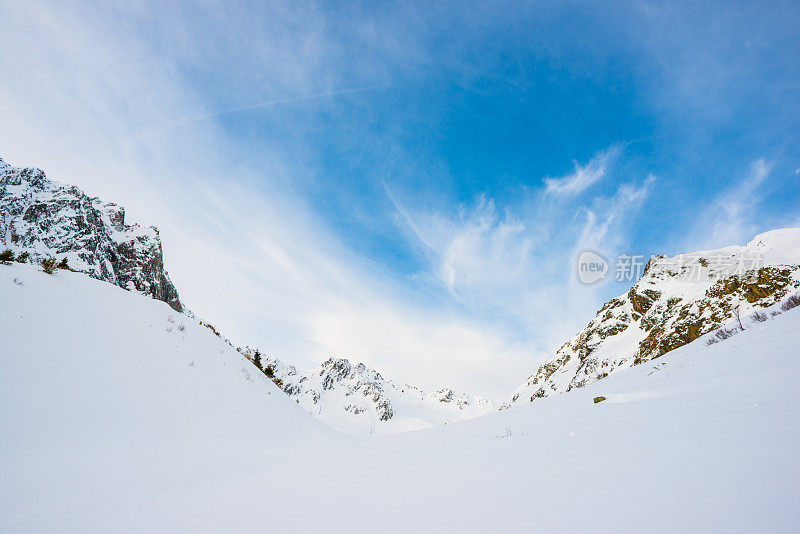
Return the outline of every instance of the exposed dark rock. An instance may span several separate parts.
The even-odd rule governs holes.
[[[71,269],[168,303],[176,311],[184,311],[178,293],[164,268],[162,246],[158,230],[154,227],[141,227],[137,224],[126,224],[124,208],[86,195],[80,189],[49,180],[41,169],[13,167],[0,160],[0,243],[18,253],[28,252],[32,261],[39,261],[50,256],[60,259],[67,258]]]

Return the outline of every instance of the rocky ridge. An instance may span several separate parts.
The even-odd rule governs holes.
[[[648,263],[640,280],[626,293],[606,302],[589,324],[565,344],[514,392],[512,398],[500,408],[583,387],[616,371],[653,360],[733,321],[749,322],[751,314],[776,303],[800,288],[800,229],[790,228],[767,232],[756,237],[746,245],[668,257],[664,255],[653,257]]]
[[[177,311],[185,311],[178,294],[164,267],[162,246],[158,230],[155,226],[144,227],[125,222],[125,208],[87,195],[75,186],[70,186],[48,179],[42,170],[34,168],[20,168],[9,165],[0,158],[0,248],[9,248],[17,254],[27,252],[33,262],[52,257],[61,260],[66,258],[71,269],[167,303]]]

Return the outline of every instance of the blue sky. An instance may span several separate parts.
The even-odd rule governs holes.
[[[169,269],[185,301],[241,344],[250,344],[304,367],[336,354],[363,361],[398,379],[431,387],[447,385],[503,396],[593,316],[599,305],[627,288],[612,281],[588,288],[576,283],[573,270],[576,252],[589,247],[605,255],[675,253],[745,242],[761,231],[800,224],[800,6],[795,2],[621,3],[559,2],[454,3],[302,2],[163,4],[146,2],[101,7],[86,3],[0,2],[0,16],[8,28],[0,38],[0,111],[7,126],[0,133],[0,156],[13,164],[42,166],[51,176],[127,206],[131,218],[160,225]]]

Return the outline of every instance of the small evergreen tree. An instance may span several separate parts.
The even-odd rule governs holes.
[[[65,257],[58,263],[57,268],[62,269],[69,270],[68,261],[66,257]]]
[[[266,376],[271,379],[275,378],[274,377],[274,370],[272,366],[268,365],[263,371]]]
[[[10,249],[6,249],[1,252],[0,253],[0,263],[4,263],[4,264],[12,262],[15,258],[13,253]]]
[[[56,262],[55,258],[50,257],[43,260],[41,264],[44,272],[48,274],[53,274],[56,268]]]
[[[263,369],[261,361],[261,357],[260,352],[256,350],[252,360],[253,364],[260,370],[263,372]]]
[[[16,260],[19,263],[25,263],[28,261],[29,257],[29,253],[25,251],[17,255]]]

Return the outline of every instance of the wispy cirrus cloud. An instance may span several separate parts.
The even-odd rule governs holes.
[[[511,209],[505,208],[499,214],[494,200],[482,195],[477,196],[473,205],[459,207],[456,214],[451,218],[441,213],[416,211],[412,213],[385,184],[387,194],[404,222],[423,246],[432,263],[434,276],[451,292],[461,292],[477,283],[486,289],[515,280],[527,259],[534,241],[524,220],[512,214]]]
[[[759,219],[760,213],[757,208],[764,195],[763,186],[772,172],[772,164],[763,158],[759,158],[751,163],[750,168],[745,176],[711,199],[700,213],[695,224],[696,231],[692,233],[688,243],[684,245],[689,250],[718,248],[734,244],[743,244],[753,237],[763,226],[764,221]]]
[[[498,206],[497,200],[479,194],[470,205],[461,205],[453,212],[414,209],[385,183],[387,194],[397,210],[399,223],[407,228],[428,257],[431,278],[471,311],[488,322],[497,321],[516,326],[524,339],[540,341],[539,349],[562,340],[584,320],[586,310],[592,310],[602,296],[598,289],[578,285],[573,275],[573,261],[580,250],[590,248],[609,255],[619,253],[629,242],[629,226],[649,197],[656,180],[655,176],[649,175],[642,180],[623,182],[615,188],[610,196],[591,196],[582,202],[554,203],[550,186],[529,191],[520,202]],[[579,170],[588,169],[593,173],[608,172],[610,159],[618,155],[620,149],[612,148],[600,153],[585,165],[577,165]]]
[[[607,168],[619,154],[620,150],[618,146],[614,146],[596,155],[586,165],[580,165],[575,161],[575,171],[568,175],[558,178],[547,178],[545,181],[546,187],[546,191],[553,194],[566,196],[579,194],[592,186],[606,175]]]
[[[345,95],[349,95],[381,88],[386,86],[369,86],[332,90],[314,94],[293,96],[271,100],[266,102],[260,102],[216,111],[201,113],[145,130],[134,135],[123,144],[134,145],[143,141],[149,140],[155,137],[164,135],[176,129],[191,125],[196,122],[212,119],[239,112],[258,110],[276,106]]]
[[[585,221],[575,245],[574,251],[590,248],[607,253],[618,252],[624,244],[628,236],[624,229],[629,217],[637,212],[648,199],[652,188],[657,179],[654,175],[650,174],[641,183],[624,183],[619,186],[613,196],[595,203],[586,209]]]

